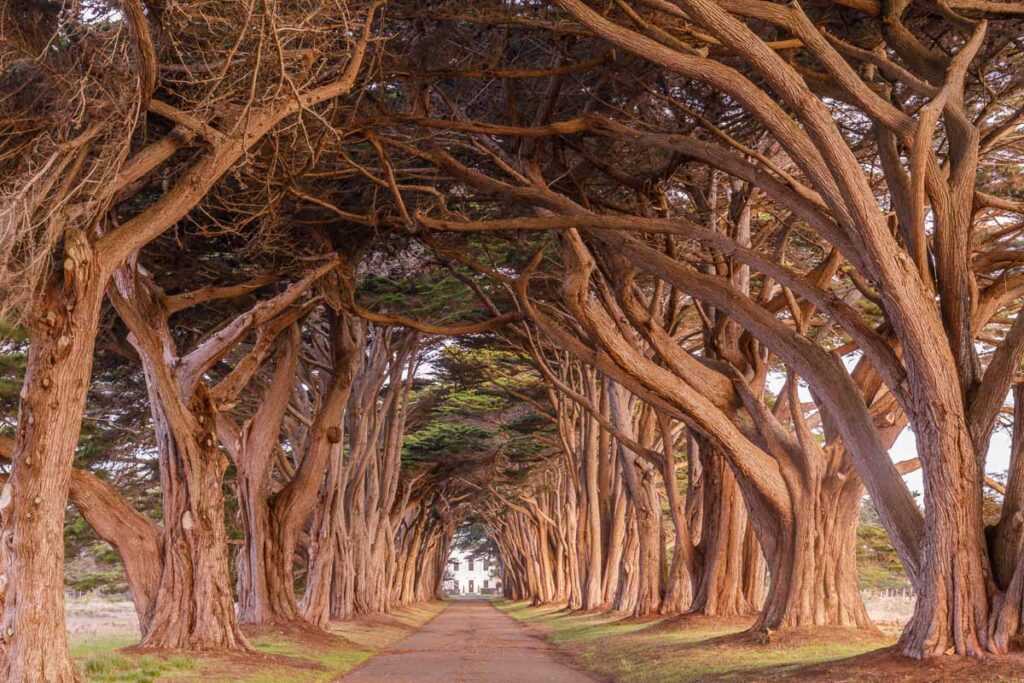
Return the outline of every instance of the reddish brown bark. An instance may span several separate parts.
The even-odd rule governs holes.
[[[138,93],[126,89],[98,96],[54,95],[54,112],[66,105],[78,111],[78,121],[68,127],[83,133],[77,143],[67,146],[43,124],[44,147],[66,157],[56,168],[71,170],[65,174],[41,172],[50,165],[31,158],[24,140],[17,138],[15,155],[25,155],[32,178],[10,189],[12,197],[32,197],[40,213],[12,219],[28,227],[13,229],[20,259],[44,264],[41,282],[22,283],[32,288],[32,305],[24,312],[33,331],[9,495],[11,503],[3,517],[4,563],[8,577],[2,628],[4,639],[2,673],[7,680],[72,680],[76,676],[66,652],[63,611],[61,524],[74,452],[92,364],[92,354],[103,291],[112,272],[129,256],[183,218],[241,156],[282,120],[306,107],[345,94],[355,84],[369,40],[369,21],[340,78],[248,116],[235,137],[215,134],[216,147],[180,175],[180,180],[160,198],[119,227],[93,240],[94,232],[129,185],[142,178],[180,149],[192,136],[178,128],[125,163],[137,112],[145,110],[155,88],[156,52],[139,3],[129,3],[123,13],[128,35],[138,61]],[[77,66],[99,57],[115,70],[121,62],[102,50],[78,54],[71,47],[44,70],[55,67],[54,79],[70,84],[83,76]],[[35,237],[44,231],[56,232],[64,241],[50,253],[34,253],[30,249],[55,246]],[[56,26],[46,25],[25,44],[41,38],[43,46]],[[103,42],[101,36],[83,33],[82,45]],[[59,225],[66,218],[90,231],[88,238],[77,228]],[[30,120],[32,113],[9,110],[19,120]],[[105,136],[106,127],[116,141],[105,140],[91,148],[94,141]],[[53,257],[57,258],[57,276],[50,277]],[[40,100],[31,95],[24,100],[34,107]]]
[[[994,602],[991,626],[992,648],[999,652],[1005,652],[1009,650],[1013,641],[1021,636],[1021,628],[1024,621],[1021,617],[1024,606],[1024,514],[1024,460],[1021,456],[1024,448],[1024,410],[1015,410],[1013,422],[1013,438],[1011,447],[1010,466],[1004,493],[1003,507],[998,522],[987,529],[994,581],[997,592]],[[1024,384],[1016,384],[1013,390],[1014,406],[1024,405]]]
[[[129,339],[139,353],[147,383],[160,464],[164,526],[163,569],[150,626],[143,641],[144,646],[178,649],[248,649],[248,644],[237,623],[228,567],[228,548],[224,517],[223,476],[229,462],[217,440],[218,401],[231,401],[246,385],[260,365],[277,335],[307,310],[301,306],[292,306],[312,283],[333,268],[336,262],[329,260],[273,298],[259,303],[206,339],[189,354],[179,357],[169,323],[168,299],[156,285],[141,275],[133,261],[119,270],[109,296],[131,332]],[[252,332],[257,332],[253,348],[219,384],[209,390],[202,374]],[[234,296],[227,289],[224,296]]]
[[[274,532],[280,525],[273,515],[270,497],[274,457],[279,447],[279,434],[290,396],[297,363],[300,342],[298,329],[294,327],[291,332],[280,339],[273,377],[254,416],[238,429],[222,415],[219,429],[237,463],[239,517],[244,538],[236,556],[238,618],[241,623],[277,623],[293,621],[299,618],[292,587],[283,565],[292,561],[291,557],[283,557],[284,550],[274,543],[279,539]]]
[[[388,612],[394,600],[405,603],[415,588],[407,582],[423,568],[410,557],[410,548],[396,554],[395,526],[401,521],[392,516],[404,514],[405,504],[398,501],[401,444],[418,343],[415,334],[403,336],[386,329],[376,328],[371,342],[366,350],[360,333],[358,345],[351,340],[338,346],[334,366],[348,402],[347,459],[339,441],[332,449],[328,460],[326,480],[307,506],[312,511],[311,540],[307,561],[307,587],[302,606],[306,618],[316,624],[325,624],[329,618],[346,619],[358,614]],[[390,570],[400,575],[397,588],[392,585]],[[413,545],[417,544],[422,527],[412,534]],[[350,324],[363,324],[351,318]]]
[[[619,444],[618,455],[625,487],[632,507],[635,526],[637,559],[635,569],[635,600],[632,606],[632,615],[640,617],[656,613],[661,609],[661,546],[660,531],[661,511],[660,498],[654,486],[655,473],[649,464],[643,463],[624,446]],[[618,430],[631,439],[634,434],[633,421],[627,413],[627,401],[621,389],[613,384],[608,388],[612,419]]]
[[[353,616],[349,608],[352,604],[352,585],[351,556],[348,548],[341,487],[343,468],[343,454],[340,448],[332,451],[327,467],[327,471],[310,524],[310,543],[306,571],[306,589],[302,599],[301,607],[304,618],[315,625],[325,627],[330,619],[348,619]]]
[[[0,678],[7,680],[77,681],[78,676],[67,652],[62,572],[64,555],[63,524],[71,471],[92,368],[94,346],[104,282],[84,240],[76,244],[67,238],[68,267],[64,284],[55,277],[47,281],[33,312],[29,352],[18,418],[18,429],[10,476],[0,495],[0,564],[4,571],[4,599],[0,636]]]
[[[160,395],[152,396],[154,421],[161,458],[161,485],[163,496],[164,538],[164,565],[150,626],[142,643],[146,647],[201,650],[248,650],[250,645],[237,624],[228,566],[228,548],[224,517],[224,500],[221,485],[228,461],[218,447],[213,428],[216,412],[204,390],[200,388],[184,413],[180,412],[185,406],[171,406],[179,415],[170,419]]]
[[[603,598],[602,591],[603,567],[602,563],[603,531],[601,520],[602,501],[600,496],[599,479],[599,430],[594,420],[589,420],[586,428],[582,463],[584,472],[583,477],[584,482],[587,541],[587,579],[582,604],[583,609],[591,610],[600,607]],[[591,378],[587,385],[594,394],[594,383]]]
[[[856,558],[856,533],[863,487],[844,478],[831,477],[819,483],[802,498],[792,524],[784,526],[775,538],[763,543],[772,554],[769,588],[765,603],[755,628],[774,629],[785,627],[837,626],[866,629],[872,627],[860,594]]]
[[[152,520],[136,511],[112,485],[84,470],[72,469],[69,486],[69,499],[97,535],[116,549],[124,564],[128,588],[139,619],[139,626],[143,636],[148,628],[162,571],[162,531]],[[0,456],[8,460],[14,455],[15,440],[6,437],[0,437]]]
[[[966,437],[966,429],[955,422],[915,431],[924,471],[925,493],[930,512],[926,519],[926,538],[922,548],[921,570],[915,585],[919,594],[914,615],[901,636],[899,647],[907,655],[920,658],[952,652],[980,656],[989,651],[989,622],[993,593],[982,516],[981,475]]]
[[[332,451],[340,448],[341,432],[340,428],[356,373],[361,366],[364,339],[360,320],[345,316],[332,321],[331,346],[333,372],[323,402],[309,429],[307,449],[294,475],[285,487],[271,500],[271,542],[276,554],[274,571],[280,574],[279,583],[290,593],[294,580],[293,558],[299,535],[309,518],[317,501],[318,491],[324,478]],[[322,623],[321,618],[315,618],[313,623]]]
[[[757,580],[763,581],[763,572],[758,571],[762,561],[760,552],[750,553],[745,542],[749,523],[748,516],[733,474],[723,457],[705,442],[699,450],[699,477],[692,481],[691,495],[695,505],[699,505],[700,539],[695,550],[695,594],[691,608],[693,612],[710,616],[732,617],[754,614],[760,610],[763,591]]]

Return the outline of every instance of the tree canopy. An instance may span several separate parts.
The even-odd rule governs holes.
[[[1021,364],[1024,356],[1022,6],[1013,2],[684,0],[427,3],[415,2],[16,2],[0,13],[0,400],[6,479],[0,501],[0,662],[9,680],[75,680],[63,630],[63,559],[96,536],[117,550],[148,648],[250,650],[242,624],[302,623],[314,626],[435,596],[453,539],[471,550],[492,542],[502,560],[506,596],[578,609],[755,617],[753,632],[816,627],[872,628],[858,588],[857,556],[906,575],[918,598],[898,650],[909,657],[1006,655],[1022,636],[1024,479]],[[892,446],[909,429],[917,453],[894,461]],[[1010,452],[992,456],[993,433],[1010,433]],[[874,511],[858,537],[865,495]],[[904,475],[919,471],[923,490],[913,492]]]

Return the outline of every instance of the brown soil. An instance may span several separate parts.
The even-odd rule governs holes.
[[[961,681],[965,683],[979,681],[1024,681],[1024,654],[1016,653],[1001,657],[992,657],[981,660],[956,656],[944,656],[921,661],[910,660],[889,648],[870,652],[860,656],[802,668],[793,672],[784,679],[808,681],[849,682],[858,681],[916,683],[932,683],[938,681]]]
[[[400,619],[390,615],[384,614],[371,614],[357,617],[349,623],[354,623],[369,626],[386,626],[404,629],[410,629],[409,624]]]
[[[248,638],[277,637],[284,637],[290,640],[297,641],[306,646],[326,650],[352,643],[341,636],[321,629],[307,622],[296,621],[288,623],[268,625],[264,624],[252,625],[243,625],[243,630]]]
[[[746,630],[727,636],[722,640],[744,644],[775,644],[787,647],[798,647],[831,642],[850,644],[879,645],[890,642],[881,630],[834,627],[815,627],[811,628],[794,628],[768,632]]]
[[[698,614],[684,614],[666,618],[659,624],[651,628],[650,632],[667,631],[676,631],[685,629],[706,630],[728,629],[745,630],[751,627],[755,621],[755,617],[721,617]]]

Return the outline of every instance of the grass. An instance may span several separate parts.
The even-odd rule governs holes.
[[[542,632],[557,649],[571,656],[585,669],[616,681],[650,683],[718,680],[725,681],[744,681],[794,677],[800,668],[848,658],[891,645],[893,640],[881,635],[841,632],[832,634],[785,638],[781,642],[758,644],[737,634],[745,629],[742,623],[693,618],[684,624],[666,623],[666,619],[641,620],[625,619],[620,615],[567,613],[556,607],[532,607],[525,603],[497,603],[498,607],[514,618]]]
[[[267,632],[250,638],[259,655],[210,655],[191,653],[141,652],[129,649],[138,642],[132,635],[113,635],[74,639],[71,644],[71,652],[87,682],[155,683],[202,680],[206,683],[277,683],[281,681],[300,683],[325,683],[338,677],[420,626],[444,609],[447,603],[430,603],[405,609],[392,615],[362,619],[331,626],[335,638],[320,636],[314,638],[295,632]]]
[[[80,640],[71,644],[71,654],[79,663],[80,671],[88,681],[105,682],[148,683],[181,677],[197,668],[197,662],[193,657],[177,654],[162,656],[152,654],[138,655],[119,652],[121,649],[135,644],[135,637],[114,635]]]
[[[188,656],[180,655],[159,656],[155,655],[135,655],[119,652],[123,648],[137,644],[135,638],[128,635],[122,636],[114,635],[73,641],[71,647],[71,654],[79,662],[80,670],[88,681],[104,682],[151,683],[191,671],[196,668],[196,661]]]
[[[113,654],[102,654],[90,658],[82,665],[82,672],[89,681],[120,681],[134,683],[152,683],[162,676],[175,672],[193,671],[196,666],[195,660],[185,656],[173,656],[165,659],[154,656],[129,656]]]

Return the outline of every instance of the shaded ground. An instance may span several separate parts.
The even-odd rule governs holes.
[[[939,681],[985,682],[1024,681],[1024,655],[1016,653],[1003,657],[994,657],[980,661],[965,657],[953,656],[935,658],[919,662],[899,656],[888,650],[870,652],[850,659],[804,668],[797,672],[800,680],[852,683],[862,681],[924,683]]]
[[[205,683],[324,683],[333,680],[374,655],[383,648],[409,635],[444,609],[446,603],[430,603],[405,609],[390,615],[364,618],[349,622],[331,624],[331,634],[308,632],[299,629],[264,629],[246,632],[258,653],[242,655],[209,655],[141,650],[137,648],[138,634],[135,622],[111,616],[118,608],[100,606],[94,614],[94,625],[70,633],[72,654],[88,682],[114,681],[128,683],[180,682],[201,680]]]
[[[944,657],[919,663],[891,653],[894,638],[885,635],[839,629],[790,632],[766,644],[755,643],[744,631],[749,622],[741,619],[724,620],[698,617],[659,618],[644,620],[624,619],[621,615],[568,613],[556,607],[531,607],[524,603],[500,603],[499,608],[544,636],[558,649],[590,671],[621,683],[660,683],[698,681],[786,681],[916,683],[946,681],[1024,681],[1024,654],[978,661],[960,657]]]
[[[648,683],[700,681],[757,681],[798,677],[795,672],[806,666],[844,659],[890,645],[893,641],[883,635],[856,634],[830,640],[790,638],[786,641],[757,644],[739,635],[750,623],[741,619],[724,620],[696,617],[636,620],[613,614],[576,614],[563,611],[556,607],[530,607],[524,603],[504,603],[499,608],[538,632],[543,633],[556,648],[572,657],[589,670],[616,681]]]
[[[487,601],[455,601],[441,614],[419,631],[384,651],[343,678],[344,683],[413,683],[592,683],[595,679],[577,670],[558,658],[553,649],[541,640],[530,636],[523,627],[496,609]]]
[[[245,683],[295,682],[308,683],[333,681],[353,670],[343,681],[468,681],[484,683],[495,681],[573,683],[593,680],[564,663],[569,660],[603,678],[625,682],[806,680],[813,681],[1024,681],[1024,655],[978,662],[949,656],[925,663],[912,662],[887,652],[895,638],[846,631],[797,633],[764,645],[739,635],[750,623],[746,619],[722,620],[691,617],[637,621],[607,614],[569,614],[556,607],[532,608],[522,603],[500,603],[499,608],[525,625],[515,624],[486,603],[454,602],[423,631],[417,629],[444,609],[447,603],[424,604],[392,615],[369,617],[334,625],[330,635],[284,630],[247,631],[259,654],[234,657],[139,651],[136,618],[131,603],[88,597],[67,602],[72,652],[87,680],[143,683],[191,681]],[[868,606],[888,634],[894,633],[910,613],[912,599]],[[530,634],[547,638],[553,648]]]

